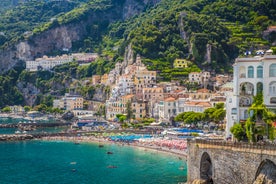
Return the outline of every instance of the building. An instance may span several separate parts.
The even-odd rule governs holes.
[[[53,105],[54,108],[58,108],[63,109],[68,111],[77,110],[82,110],[83,108],[83,101],[84,101],[82,96],[74,95],[64,94],[66,95],[62,98],[58,100],[54,100]]]
[[[31,71],[45,70],[49,70],[56,66],[61,65],[70,62],[74,61],[72,56],[65,55],[61,55],[63,56],[59,56],[53,57],[43,56],[42,58],[38,58],[34,61],[26,61],[26,70]]]
[[[216,75],[215,80],[215,86],[218,87],[223,85],[232,80],[231,79],[228,75],[224,75],[220,74],[218,75]]]
[[[101,76],[99,75],[93,75],[92,78],[92,85],[102,84],[101,83]]]
[[[152,88],[143,88],[142,91],[143,97],[143,101],[147,101],[156,102],[164,99],[164,95],[163,88],[159,87],[154,87]]]
[[[142,70],[140,70],[136,71],[134,81],[135,88],[135,92],[142,100],[142,96],[143,88],[150,88],[155,86],[156,84],[156,71],[149,71],[146,69]]]
[[[146,117],[146,103],[145,103],[142,101],[135,101],[131,104],[132,109],[131,109],[133,113],[133,119],[137,120],[141,120],[142,118]]]
[[[108,74],[105,74],[101,76],[101,84],[107,85],[108,78]]]
[[[176,99],[172,97],[171,97],[164,99],[165,100],[159,102],[159,117],[160,119],[169,120],[177,115],[177,108]]]
[[[205,88],[203,88],[198,90],[194,93],[189,93],[189,98],[192,100],[208,100],[211,96],[211,94],[209,90]]]
[[[25,112],[24,107],[15,105],[13,106],[9,106],[11,110],[11,113],[16,113],[14,114],[20,113],[24,113]]]
[[[120,101],[108,101],[107,99],[106,104],[106,119],[109,120],[113,120],[115,119],[117,114],[122,114],[122,105]]]
[[[187,68],[191,62],[185,59],[175,59],[174,64],[173,63],[174,68]]]
[[[98,58],[98,54],[96,53],[73,53],[72,56],[74,60],[81,64],[82,63],[89,63],[94,61]]]
[[[233,93],[229,92],[227,96],[227,123],[226,136],[230,136],[230,128],[236,123],[244,121],[248,118],[249,114],[248,109],[252,104],[254,96],[258,93],[262,92],[264,97],[264,105],[269,109],[275,112],[276,110],[276,55],[271,55],[270,51],[263,56],[258,56],[251,58],[237,58],[233,66],[234,72],[233,78],[234,88]]]
[[[134,89],[134,81],[131,75],[124,74],[124,75],[119,76],[117,85],[119,86],[119,91],[121,95],[123,95],[132,94]]]
[[[203,113],[205,110],[212,107],[211,103],[208,101],[186,101],[184,104],[184,111],[182,112],[187,112],[191,111]]]
[[[203,71],[205,72],[193,72],[189,73],[189,82],[196,83],[200,84],[201,85],[205,88],[206,88],[208,84],[211,77],[211,76],[210,72],[209,72]]]

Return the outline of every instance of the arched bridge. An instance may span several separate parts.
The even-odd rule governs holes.
[[[209,184],[213,183],[218,184],[261,184],[276,183],[276,145],[268,144],[259,144],[239,143],[220,141],[194,140],[190,140],[188,143],[188,157],[187,161],[188,165],[188,183],[192,183],[192,181],[199,180],[203,183]]]

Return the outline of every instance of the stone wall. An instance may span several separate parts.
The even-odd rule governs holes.
[[[276,147],[271,145],[252,145],[248,144],[220,142],[218,141],[211,142],[199,140],[195,141],[188,141],[188,157],[187,161],[188,167],[188,182],[194,181],[197,179],[201,179],[206,180],[208,177],[212,178],[213,183],[222,184],[232,183],[239,184],[265,183],[267,183],[271,180],[274,184],[276,181],[276,167],[274,167],[276,162]],[[209,155],[210,163],[207,158]],[[205,183],[211,183],[211,179],[210,181]],[[257,181],[258,179],[262,182]]]

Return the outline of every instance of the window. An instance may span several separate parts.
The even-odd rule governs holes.
[[[257,78],[263,78],[263,67],[262,66],[258,66],[257,69]]]
[[[257,82],[257,93],[261,93],[263,90],[263,85],[260,81],[258,84]]]
[[[272,103],[275,104],[276,102],[276,98],[274,97],[273,96],[270,100],[271,105]]]
[[[231,114],[237,114],[237,108],[232,108],[231,110]]]
[[[269,90],[270,94],[276,94],[276,82],[271,82],[269,85]]]
[[[248,117],[248,111],[246,109],[244,112],[244,119],[247,119]]]
[[[248,69],[248,78],[254,78],[254,70],[253,66],[249,66]]]
[[[276,64],[271,64],[269,68],[269,77],[276,77]]]

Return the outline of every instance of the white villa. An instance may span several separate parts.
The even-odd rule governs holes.
[[[267,50],[264,56],[258,56],[251,58],[237,58],[233,66],[234,72],[234,77],[233,81],[234,85],[234,89],[233,93],[229,92],[227,96],[227,101],[226,105],[227,109],[226,119],[227,117],[226,134],[227,138],[231,134],[230,129],[234,124],[241,121],[245,121],[248,117],[248,109],[251,105],[253,101],[253,97],[259,92],[263,92],[264,99],[264,103],[270,110],[275,111],[276,109],[276,55],[271,55],[273,51]]]
[[[45,70],[49,70],[58,65],[64,64],[69,62],[73,61],[73,56],[63,55],[62,56],[58,56],[54,57],[43,56],[42,58],[38,58],[34,61],[26,61],[26,70],[31,71]]]

